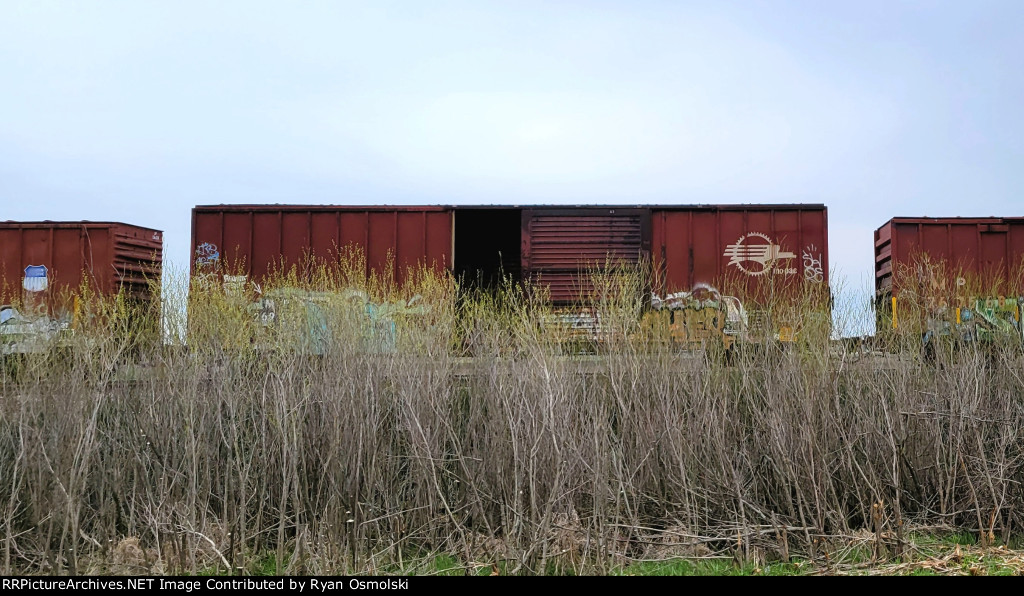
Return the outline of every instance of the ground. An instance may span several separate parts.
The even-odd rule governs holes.
[[[969,534],[951,534],[946,536],[918,535],[911,538],[907,554],[901,559],[873,558],[871,547],[864,538],[854,538],[817,560],[794,560],[788,564],[780,561],[758,564],[740,564],[733,558],[712,557],[699,559],[682,559],[660,562],[638,562],[619,569],[614,573],[625,575],[741,575],[745,576],[770,575],[970,575],[978,576],[997,575],[1024,576],[1024,545],[1011,540],[1011,548],[1004,545],[982,548]]]

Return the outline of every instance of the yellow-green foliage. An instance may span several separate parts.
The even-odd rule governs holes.
[[[508,280],[494,292],[463,288],[451,275],[424,270],[370,272],[357,254],[335,264],[282,267],[267,279],[226,278],[233,272],[210,271],[188,278],[168,271],[152,303],[81,294],[77,324],[45,353],[3,358],[0,383],[0,573],[384,573],[443,556],[468,569],[518,573],[608,573],[630,561],[690,556],[725,556],[745,566],[783,557],[822,560],[827,538],[870,535],[879,557],[899,558],[906,527],[944,525],[996,544],[1024,523],[1022,354],[1019,346],[998,346],[995,354],[968,347],[936,366],[922,359],[919,346],[893,354],[832,342],[827,299],[819,290],[795,297],[778,290],[764,304],[723,283],[720,294],[737,297],[769,323],[732,354],[675,347],[649,315],[645,268],[614,266],[594,276],[587,313],[601,325],[582,330],[537,287]],[[782,347],[770,329],[781,321],[794,326],[794,341]]]

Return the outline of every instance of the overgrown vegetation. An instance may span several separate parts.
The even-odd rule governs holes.
[[[619,271],[596,281],[602,333],[589,355],[577,354],[578,338],[558,324],[541,292],[510,284],[490,294],[460,291],[454,279],[427,271],[412,272],[401,285],[388,272],[366,279],[359,264],[300,275],[294,270],[260,286],[211,274],[194,276],[188,292],[164,292],[160,306],[91,298],[72,328],[44,352],[5,357],[0,385],[0,573],[613,573],[676,558],[724,557],[736,569],[784,569],[826,564],[844,537],[855,536],[862,559],[897,565],[914,557],[913,527],[961,531],[984,549],[1009,542],[1024,524],[1024,357],[1019,343],[969,344],[929,362],[912,338],[891,342],[895,354],[845,350],[830,339],[826,306],[820,299],[800,301],[798,341],[783,347],[769,334],[756,335],[727,358],[712,341],[701,350],[680,350],[643,316],[643,285],[635,272]]]

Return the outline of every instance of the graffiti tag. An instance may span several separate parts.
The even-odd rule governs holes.
[[[802,255],[805,281],[816,283],[822,283],[824,278],[824,273],[822,265],[822,254],[817,250],[816,246],[812,244],[805,248]]]
[[[220,255],[217,246],[211,243],[202,243],[196,249],[196,257],[195,262],[197,266],[215,265],[220,259]]]

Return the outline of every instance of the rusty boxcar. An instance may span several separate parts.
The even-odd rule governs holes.
[[[874,231],[875,288],[879,317],[879,328],[920,325],[925,335],[946,334],[973,335],[979,330],[992,331],[999,327],[1011,327],[1020,332],[1020,304],[1024,290],[1024,217],[895,217]],[[906,318],[911,312],[916,313],[911,320]]]
[[[90,283],[94,291],[110,295],[122,289],[139,298],[150,296],[151,283],[160,278],[163,243],[163,231],[123,223],[82,221],[68,222],[26,222],[0,221],[0,293],[7,302],[34,295],[46,295],[50,304],[63,294],[77,290],[84,282]]]
[[[473,280],[489,280],[501,275],[530,280],[547,287],[554,303],[572,303],[586,293],[585,269],[613,262],[650,262],[653,268],[652,291],[663,293],[685,291],[699,284],[723,284],[728,277],[740,281],[752,295],[770,282],[797,280],[828,284],[827,211],[824,205],[428,206],[355,206],[209,205],[193,209],[192,270],[213,264],[259,278],[275,270],[300,264],[308,256],[328,258],[345,246],[353,246],[365,253],[367,270],[383,270],[389,259],[395,264],[391,274],[400,281],[405,267],[423,265],[446,269]]]
[[[828,271],[827,211],[824,205],[532,205],[386,206],[200,205],[193,209],[192,272],[217,271],[257,282],[271,274],[310,262],[309,258],[332,260],[348,246],[364,255],[366,273],[384,273],[397,283],[406,279],[408,267],[425,266],[452,272],[467,285],[487,285],[504,278],[527,281],[542,289],[555,306],[580,306],[592,296],[592,270],[617,264],[642,265],[650,274],[647,285],[653,308],[684,308],[681,304],[709,304],[707,297],[696,298],[692,291],[710,292],[719,308],[731,296],[729,320],[745,327],[749,307],[763,306],[769,297],[788,296],[786,289],[813,287],[825,289],[818,295],[827,295]],[[785,323],[777,317],[769,334],[792,337],[800,323]],[[722,316],[708,316],[721,326]],[[787,319],[799,319],[800,315],[789,313]]]
[[[722,284],[732,280],[742,288],[747,296],[754,298],[767,292],[770,286],[790,287],[802,282],[828,286],[828,237],[827,210],[824,205],[718,205],[713,206],[660,207],[653,209],[652,215],[655,279],[665,293],[693,287],[700,283]]]
[[[901,275],[895,275],[901,265],[908,266],[925,257],[934,263],[945,263],[948,268],[977,275],[981,284],[990,285],[1009,282],[1024,258],[1024,217],[939,218],[935,217],[895,217],[879,227],[874,233],[875,269],[875,288],[879,295],[897,293]]]
[[[588,291],[585,269],[610,263],[650,263],[652,269],[651,292],[666,295],[702,286],[741,285],[749,296],[763,295],[766,287],[792,285],[799,280],[828,285],[827,211],[824,205],[628,205],[602,206],[453,207],[455,238],[453,261],[456,273],[477,275],[497,268],[548,287],[554,303],[574,303]]]
[[[336,259],[340,251],[348,247],[358,248],[365,257],[366,272],[388,273],[400,282],[409,266],[450,267],[452,248],[452,215],[450,207],[371,207],[264,205],[216,205],[194,207],[192,215],[192,272],[215,266],[229,272],[251,275],[256,281],[274,272],[307,263],[307,259]]]
[[[926,348],[933,348],[932,338],[947,336],[970,340],[1021,335],[1021,306],[1024,301],[1024,217],[893,217],[874,232],[874,278],[879,330],[910,330],[922,333]]]

